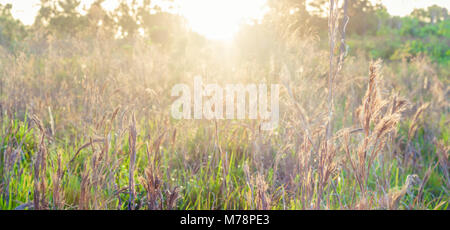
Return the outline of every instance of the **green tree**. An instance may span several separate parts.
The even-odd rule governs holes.
[[[86,16],[88,21],[89,28],[88,32],[90,36],[96,34],[101,31],[106,37],[110,37],[114,36],[115,30],[115,25],[114,21],[112,17],[101,5],[105,0],[96,0],[90,7],[87,12]]]
[[[11,4],[1,5],[0,3],[0,45],[13,52],[18,46],[22,40],[26,37],[27,33],[25,26],[18,20],[14,19],[11,13],[12,6]]]
[[[349,22],[347,25],[346,32],[349,34],[356,34],[363,35],[372,33],[373,34],[379,29],[384,22],[388,16],[386,8],[379,3],[375,4],[369,0],[347,0],[347,14],[349,17]],[[329,0],[317,0],[309,2],[309,6],[314,17],[313,17],[311,25],[315,26],[321,31],[326,31],[327,26],[327,20],[323,20],[328,17],[329,12]],[[341,18],[344,14],[344,1],[340,1],[341,5]]]
[[[433,24],[435,24],[447,19],[448,17],[448,10],[445,8],[441,7],[437,5],[433,5],[427,8],[427,10],[429,15],[430,21]]]
[[[378,25],[378,20],[376,12],[376,7],[368,0],[349,0],[348,9],[348,15],[350,19],[347,29],[348,33],[355,33],[360,35],[364,35],[370,33],[376,32]]]
[[[306,0],[268,0],[267,4],[270,10],[269,11],[265,18],[264,23],[269,26],[276,31],[282,32],[282,34],[287,33],[297,32],[304,33],[310,29],[310,20],[311,18],[309,13],[306,9]]]
[[[122,0],[119,5],[119,7],[115,10],[114,15],[114,19],[117,23],[118,28],[120,33],[122,37],[126,38],[130,38],[134,37],[137,33],[139,29],[137,11],[138,3],[134,0],[130,3],[129,4],[126,0]]]
[[[429,23],[435,24],[448,19],[448,11],[446,8],[438,6],[439,5],[433,5],[425,9],[415,9],[411,14],[411,16],[419,20]]]
[[[85,29],[88,25],[88,21],[86,17],[80,14],[79,9],[82,0],[41,0],[41,7],[36,18],[35,22],[35,26],[40,27],[45,27],[54,34],[60,36],[65,36],[67,35],[74,36]]]
[[[179,36],[185,32],[183,26],[185,23],[181,16],[176,15],[163,11],[158,5],[152,6],[150,0],[144,0],[142,5],[137,9],[138,20],[141,28],[142,28],[144,37],[149,38],[152,42],[165,45],[168,45],[174,41],[176,35]]]

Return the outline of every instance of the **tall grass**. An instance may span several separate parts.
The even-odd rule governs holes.
[[[323,50],[315,37],[285,38],[286,47],[280,47],[274,56],[285,56],[281,59],[272,58],[271,64],[236,59],[211,45],[202,50],[186,49],[184,53],[174,53],[137,39],[124,43],[110,38],[101,38],[97,41],[65,40],[51,40],[43,37],[29,42],[29,51],[14,55],[2,51],[0,69],[3,88],[1,97],[0,152],[0,209],[7,209],[214,209],[447,209],[449,199],[448,148],[448,77],[438,76],[439,68],[424,57],[401,63],[385,63],[367,60],[364,55],[353,57],[334,56],[335,49]],[[260,120],[173,120],[170,116],[170,88],[177,83],[192,84],[194,76],[199,72],[210,82],[222,84],[233,82],[249,82],[282,83],[279,128],[272,131],[260,131]],[[337,35],[337,24],[331,34]]]

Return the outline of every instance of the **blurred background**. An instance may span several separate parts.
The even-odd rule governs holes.
[[[209,0],[188,0],[184,1],[164,0],[99,0],[69,0],[65,1],[39,0],[2,0],[2,29],[1,45],[8,49],[16,49],[25,38],[36,30],[44,28],[56,36],[75,36],[87,38],[100,30],[109,36],[119,39],[128,39],[138,36],[151,42],[167,46],[186,41],[187,37],[199,35],[199,39],[204,38],[230,43],[250,49],[246,44],[250,42],[254,45],[271,42],[280,30],[299,33],[299,37],[314,34],[324,38],[327,34],[328,1],[320,0],[279,1],[265,0],[231,1]],[[448,30],[448,10],[450,3],[444,0],[414,0],[410,1],[400,0],[351,0],[348,13],[351,19],[347,29],[350,51],[353,55],[360,48],[373,58],[382,58],[386,60],[396,60],[409,56],[415,56],[420,53],[426,54],[435,61],[448,64],[449,49]],[[270,47],[254,47],[262,52]]]

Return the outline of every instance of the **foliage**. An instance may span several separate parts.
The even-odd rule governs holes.
[[[25,38],[27,34],[26,29],[21,23],[21,22],[16,19],[14,19],[11,13],[12,6],[11,4],[3,5],[0,4],[0,46],[2,46],[9,50],[13,51],[19,47],[21,41]]]

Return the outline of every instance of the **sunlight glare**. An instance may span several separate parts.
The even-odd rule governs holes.
[[[180,8],[180,14],[186,18],[193,31],[194,31],[210,39],[224,41],[231,41],[238,30],[241,23],[247,22],[253,20],[257,20],[262,18],[265,12],[264,5],[265,7],[266,0],[197,0],[184,0],[179,2]]]

